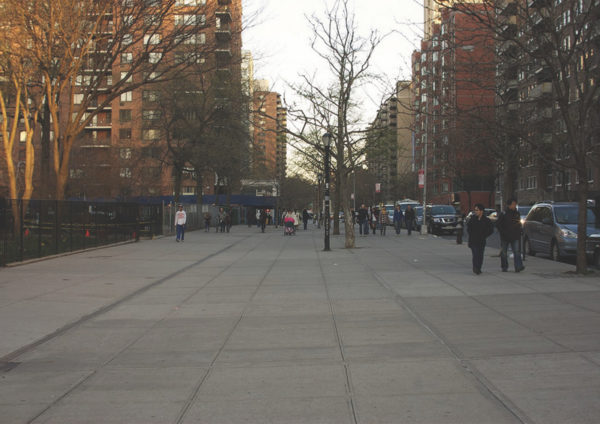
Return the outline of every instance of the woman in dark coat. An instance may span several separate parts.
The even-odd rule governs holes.
[[[472,252],[473,273],[480,275],[484,257],[484,251],[487,237],[493,234],[494,228],[491,221],[484,213],[484,208],[483,204],[477,203],[474,208],[475,215],[471,217],[467,225],[467,229],[469,234],[469,240],[468,245]]]

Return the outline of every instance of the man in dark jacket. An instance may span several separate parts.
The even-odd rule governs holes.
[[[514,257],[514,262],[515,272],[520,272],[526,268],[523,266],[519,240],[520,240],[522,229],[520,214],[517,209],[517,201],[512,198],[507,201],[507,207],[505,211],[501,213],[496,224],[500,235],[501,245],[501,267],[503,272],[508,271],[508,260],[507,256],[508,250],[510,244]]]
[[[359,234],[362,235],[364,234],[365,236],[369,234],[369,221],[368,210],[364,204],[362,204],[358,212],[357,221],[358,219],[359,229]]]
[[[414,226],[415,217],[415,212],[411,205],[408,205],[404,214],[404,219],[407,230],[408,235],[411,235],[412,230]]]
[[[400,234],[401,226],[403,218],[403,214],[400,205],[396,205],[393,216],[393,222],[395,227],[396,233],[396,234]]]
[[[484,205],[479,203],[474,206],[475,217],[474,215],[468,222],[467,228],[469,235],[469,240],[468,245],[472,252],[473,273],[480,275],[484,257],[484,251],[487,237],[493,234],[494,228],[491,221],[484,213]]]

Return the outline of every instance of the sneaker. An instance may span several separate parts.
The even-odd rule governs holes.
[[[522,271],[525,270],[525,267],[523,266],[519,268],[514,271],[517,272],[517,273]]]

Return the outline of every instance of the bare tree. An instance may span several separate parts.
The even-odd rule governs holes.
[[[588,175],[590,169],[598,168],[600,161],[600,109],[598,83],[600,72],[598,65],[598,40],[600,4],[597,0],[564,0],[557,4],[548,0],[484,0],[478,5],[465,1],[455,1],[451,7],[477,19],[495,35],[499,62],[507,65],[500,69],[504,76],[498,89],[505,93],[514,93],[503,98],[499,107],[517,112],[499,114],[498,128],[508,128],[509,141],[519,146],[521,159],[525,164],[539,168],[541,174],[545,168],[556,169],[573,176],[576,183],[579,206],[577,262],[576,269],[577,273],[585,273],[587,268],[585,251],[586,235],[587,202],[590,185]]]
[[[299,151],[304,151],[300,144],[305,143],[314,147],[323,155],[324,149],[321,140],[321,135],[328,131],[333,134],[332,157],[332,168],[334,175],[334,234],[339,234],[339,211],[343,209],[345,216],[349,217],[351,212],[349,180],[354,169],[364,158],[366,135],[358,116],[357,90],[370,76],[368,72],[373,53],[382,40],[381,36],[373,29],[365,39],[358,33],[353,14],[349,11],[348,0],[336,0],[323,18],[315,15],[307,18],[313,33],[312,49],[324,61],[330,80],[326,86],[319,85],[313,75],[307,74],[300,75],[301,83],[290,85],[304,103],[288,105],[289,121],[299,123],[299,128],[289,128],[288,132],[292,137],[291,144]],[[345,219],[345,248],[355,247],[354,225],[351,219]],[[314,156],[311,160],[316,163],[323,162]],[[326,71],[320,70],[321,76]]]
[[[13,200],[12,205],[15,228],[19,228],[20,222],[20,216],[16,199],[23,200],[22,209],[25,210],[33,192],[33,178],[35,162],[33,139],[40,112],[40,98],[32,87],[32,83],[35,79],[33,71],[30,66],[31,62],[29,57],[15,57],[10,53],[15,47],[11,34],[3,30],[0,35],[0,133],[8,180],[8,196]],[[3,8],[0,17],[0,28],[6,28],[11,18],[11,12]],[[24,124],[24,131],[21,131],[20,122]]]
[[[18,34],[12,54],[16,60],[23,55],[31,58],[30,66],[38,73],[37,86],[44,95],[52,134],[50,139],[52,167],[55,175],[55,192],[58,199],[63,199],[69,174],[69,163],[72,150],[78,136],[94,117],[103,112],[123,93],[129,92],[143,85],[160,82],[178,75],[177,71],[185,72],[188,66],[201,60],[215,48],[208,43],[195,45],[191,49],[188,41],[202,38],[203,19],[212,15],[207,8],[217,2],[199,6],[180,6],[176,0],[54,0],[50,2],[39,0],[6,0],[6,6],[2,11],[10,10],[13,18],[8,29]],[[120,78],[113,78],[113,71],[117,65],[123,66]]]

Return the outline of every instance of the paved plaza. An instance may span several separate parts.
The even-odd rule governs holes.
[[[175,243],[174,236],[142,241],[0,269],[0,423],[70,424],[91,423],[204,423],[208,424],[267,423],[344,423],[579,424],[600,422],[600,274],[582,277],[573,274],[574,266],[528,256],[524,273],[501,272],[497,249],[487,248],[482,275],[473,275],[468,247],[443,238],[418,234],[357,237],[357,249],[343,249],[343,236],[331,237],[332,252],[323,252],[322,232],[313,227],[290,238],[271,226],[264,235],[255,227],[235,226],[230,233],[187,232],[184,243]]]

